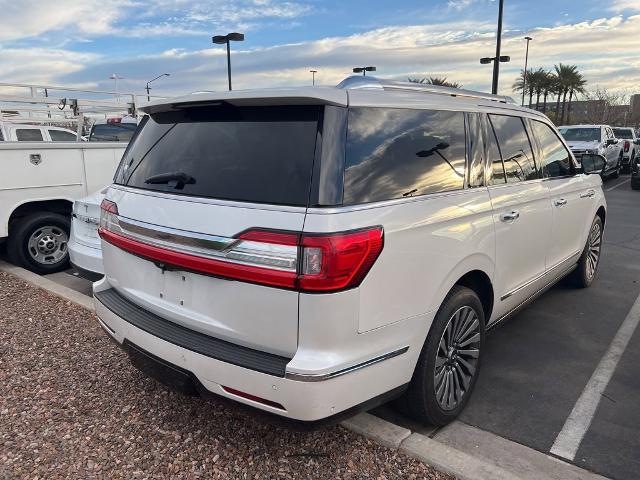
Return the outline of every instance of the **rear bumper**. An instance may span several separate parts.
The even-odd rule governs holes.
[[[102,258],[102,253],[100,248],[92,248],[77,242],[72,234],[68,245],[70,260],[73,265],[78,267],[79,270],[92,273],[98,277],[104,275],[103,263]]]
[[[210,338],[207,348],[198,343],[207,339],[184,341],[166,330],[167,325],[161,325],[159,329],[128,315],[141,315],[140,311],[129,314],[114,307],[104,295],[109,286],[103,281],[95,286],[96,312],[103,329],[119,344],[128,350],[133,348],[159,360],[161,365],[160,376],[164,368],[181,372],[207,391],[288,418],[304,421],[317,421],[343,412],[405,385],[410,377],[410,371],[420,350],[408,347],[396,350],[392,355],[372,356],[371,361],[356,365],[336,365],[332,375],[287,376],[286,365],[291,360],[238,346],[220,345],[220,340]],[[266,361],[269,367],[256,370],[256,362]],[[258,400],[236,395],[234,391],[249,394]],[[233,348],[241,355],[233,357]],[[177,384],[181,383],[181,376],[177,374]],[[176,381],[166,381],[173,386]],[[224,348],[232,348],[225,353]],[[107,289],[101,291],[105,284]]]

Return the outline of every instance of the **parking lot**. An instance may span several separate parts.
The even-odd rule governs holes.
[[[635,331],[617,364],[592,417],[584,415],[578,419],[587,427],[584,437],[580,437],[574,458],[569,458],[553,448],[577,402],[583,396],[592,376],[640,294],[640,194],[630,189],[628,175],[605,183],[604,188],[609,206],[603,254],[597,279],[590,289],[576,290],[564,284],[556,286],[515,317],[491,331],[488,336],[481,375],[474,394],[460,420],[463,424],[470,425],[546,454],[555,455],[578,466],[615,479],[635,478],[640,470],[640,410],[638,406],[640,391],[640,329]],[[460,449],[474,450],[473,438],[462,439],[415,424],[385,405],[377,414],[450,443]],[[154,397],[168,395],[175,410],[175,430],[177,436],[190,415],[200,416],[205,430],[209,420],[192,401],[184,407],[173,395],[155,390]],[[90,284],[69,272],[48,276],[53,280],[85,293],[90,291]],[[294,436],[285,441],[290,442],[289,454],[308,449],[294,445],[302,438]],[[132,376],[130,390],[141,381],[148,387],[148,381]],[[408,470],[420,473],[412,463]],[[138,404],[138,415],[145,415]]]

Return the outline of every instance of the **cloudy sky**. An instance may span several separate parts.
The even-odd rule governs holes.
[[[354,65],[377,65],[377,76],[399,79],[423,76],[445,76],[469,88],[490,90],[491,66],[479,66],[478,58],[493,54],[498,2],[489,0],[289,0],[0,0],[0,82],[44,83],[85,88],[113,89],[112,73],[120,75],[119,91],[142,92],[146,81],[165,71],[172,75],[153,84],[156,95],[173,95],[201,90],[224,90],[226,86],[226,55],[223,47],[211,45],[211,35],[236,31],[246,33],[246,42],[233,44],[234,88],[244,88],[310,84],[312,68],[318,70],[318,83],[335,84],[348,75]],[[524,35],[534,36],[530,52],[530,66],[551,68],[557,62],[577,64],[592,87],[600,86],[629,93],[640,92],[640,0],[539,0],[535,1],[505,0],[503,53],[513,60],[502,68],[501,93],[511,94],[510,86],[524,63]]]

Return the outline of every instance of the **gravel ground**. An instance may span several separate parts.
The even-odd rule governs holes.
[[[270,417],[222,399],[204,399],[184,397],[145,377],[130,365],[125,354],[109,341],[89,311],[0,271],[0,478],[354,478],[451,479],[418,461],[377,445],[338,426],[303,432],[269,421]]]

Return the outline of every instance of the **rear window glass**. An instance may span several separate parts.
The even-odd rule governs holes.
[[[63,131],[59,130],[48,130],[50,136],[52,141],[57,142],[71,142],[76,141],[77,135],[70,132]]]
[[[114,182],[134,187],[170,193],[228,200],[283,205],[304,206],[308,204],[320,108],[315,106],[235,107],[226,105],[215,107],[188,108],[179,111],[156,114],[149,117],[123,158]]]
[[[521,118],[517,117],[490,114],[489,117],[495,132],[503,162],[507,183],[514,183],[538,178],[538,173],[536,167],[530,142],[522,120]]]
[[[601,132],[600,128],[584,128],[580,127],[574,128],[561,127],[559,130],[563,137],[568,141],[600,142],[601,138]]]
[[[613,131],[616,138],[625,139],[633,139],[633,132],[631,129],[623,128],[614,128]]]
[[[466,147],[465,140],[464,113],[460,112],[382,108],[353,107],[349,112],[344,185],[344,205],[380,201],[462,189],[464,184]]]
[[[97,124],[93,126],[90,136],[89,141],[99,142],[129,142],[131,139],[137,127],[135,123],[116,123],[112,124]]]

